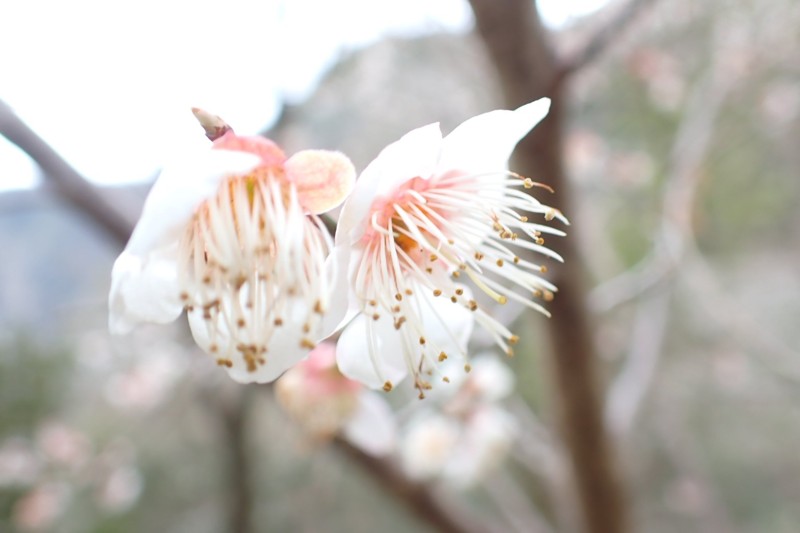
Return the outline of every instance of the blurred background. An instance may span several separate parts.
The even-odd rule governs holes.
[[[792,0],[680,0],[435,2],[293,1],[165,3],[53,2],[41,0],[0,6],[0,100],[0,145],[0,531],[114,532],[395,531],[604,531],[600,522],[582,526],[580,517],[594,514],[569,450],[580,447],[563,417],[565,361],[552,338],[560,318],[528,317],[513,309],[497,310],[522,337],[516,357],[505,361],[517,376],[515,393],[501,402],[518,427],[513,444],[475,484],[456,486],[444,479],[408,480],[395,456],[374,459],[341,440],[330,443],[311,437],[275,403],[272,388],[236,385],[194,346],[184,325],[144,327],[125,339],[108,336],[106,299],[112,262],[125,243],[85,204],[106,205],[121,226],[133,224],[159,167],[205,140],[188,107],[196,105],[221,115],[241,134],[265,133],[291,152],[310,147],[342,150],[361,169],[387,144],[415,127],[439,120],[445,133],[471,115],[514,105],[518,93],[496,51],[546,50],[541,70],[528,72],[537,96],[552,95],[559,104],[557,142],[535,148],[563,164],[557,177],[538,172],[532,177],[570,194],[564,209],[571,222],[572,270],[556,283],[586,311],[588,329],[573,332],[590,344],[588,410],[600,415],[598,463],[611,465],[595,487],[619,486],[617,531],[794,532],[800,530],[800,237],[800,4]],[[67,163],[53,166],[52,153],[25,146],[19,124],[26,124]],[[511,6],[530,14],[530,35],[502,25]],[[402,422],[411,408],[402,391],[388,395]],[[474,338],[474,351],[492,349],[481,337]]]

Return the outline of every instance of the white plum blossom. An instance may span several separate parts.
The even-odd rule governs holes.
[[[294,419],[314,438],[324,440],[340,435],[367,453],[377,456],[386,455],[392,451],[396,443],[396,429],[395,418],[388,403],[375,392],[364,387],[361,383],[348,379],[339,372],[336,366],[336,346],[330,342],[322,342],[306,358],[283,374],[276,383],[276,396],[281,406]]]
[[[513,111],[497,110],[468,119],[443,139],[437,123],[414,130],[384,149],[362,173],[342,209],[336,235],[335,260],[340,264],[338,290],[349,303],[331,312],[345,323],[355,314],[360,315],[344,330],[339,346],[338,362],[344,374],[374,387],[389,390],[410,372],[420,393],[432,387],[428,377],[435,375],[446,381],[436,364],[454,356],[468,372],[466,342],[474,321],[488,330],[503,351],[510,354],[517,339],[460,281],[470,280],[472,286],[498,304],[512,299],[547,315],[537,299],[550,300],[557,288],[541,277],[545,267],[518,256],[520,248],[560,260],[557,254],[544,246],[543,234],[564,235],[562,231],[540,223],[555,218],[567,222],[558,210],[542,204],[524,190],[541,185],[507,170],[508,159],[516,144],[547,114],[550,100],[542,99]],[[522,295],[507,286],[507,281],[525,291]],[[529,213],[542,215],[542,222],[529,219]],[[347,299],[343,287],[350,288]]]
[[[402,467],[408,476],[421,481],[440,479],[459,488],[468,488],[475,485],[502,463],[510,450],[518,433],[517,421],[498,403],[512,391],[514,379],[510,369],[495,357],[487,355],[479,355],[474,358],[472,371],[447,394],[437,397],[439,410],[435,411],[428,406],[419,410],[411,417],[403,431],[399,450]]]
[[[128,244],[114,265],[109,300],[111,333],[125,333],[141,322],[167,323],[176,319],[185,308],[195,341],[239,382],[263,382],[272,381],[307,354],[323,336],[322,321],[329,305],[334,273],[325,264],[333,243],[318,214],[337,206],[351,189],[356,173],[348,158],[337,152],[307,149],[287,158],[276,144],[262,137],[240,137],[225,127],[209,138],[215,139],[208,149],[163,170],[145,202],[143,212]]]

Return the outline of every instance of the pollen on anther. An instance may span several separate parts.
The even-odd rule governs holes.
[[[458,288],[455,290],[455,294],[458,296],[459,296],[463,295],[464,291],[463,288]]]
[[[246,321],[242,318],[241,318],[237,320],[237,327],[242,328],[244,328],[246,325]]]
[[[434,262],[438,260],[438,256],[436,254],[432,254],[429,256],[429,260],[432,262]]]
[[[404,294],[411,296],[413,293],[414,292],[410,289],[406,289],[404,292],[406,293]]]
[[[517,256],[516,255],[513,259],[513,263],[516,264],[517,264],[522,260]]]
[[[185,302],[189,300],[189,294],[185,292],[180,293],[180,297],[181,301]]]
[[[438,357],[438,361],[441,362],[442,362],[448,358],[447,354],[446,353],[442,351],[439,355]]]
[[[502,267],[504,264],[504,263],[503,259],[498,259],[496,262],[496,263],[498,267]]]
[[[452,303],[457,303],[458,300],[456,296],[451,296],[451,298],[450,298]]]
[[[509,344],[514,345],[518,343],[519,341],[519,336],[515,335],[511,335],[511,336],[508,340]]]
[[[420,337],[419,340],[420,345],[425,345],[426,343],[426,339],[424,337]]]
[[[383,390],[386,392],[390,392],[393,388],[393,386],[391,382],[390,381],[386,381],[383,385]]]
[[[378,313],[374,313],[372,316],[372,319],[376,321],[379,320],[380,316]]]
[[[218,352],[219,348],[217,344],[214,343],[209,346],[209,352],[214,353]]]
[[[476,260],[480,261],[481,260],[483,259],[484,255],[483,253],[479,252],[475,252],[474,256]]]
[[[470,364],[465,364],[464,367],[464,371],[467,373],[471,372],[472,368]]]
[[[449,377],[445,376],[442,379],[442,381],[446,383],[450,383],[450,381]]]
[[[478,305],[476,300],[470,300],[468,303],[469,308],[471,311],[475,311],[478,309]]]
[[[306,338],[302,338],[300,342],[300,347],[308,349],[313,349],[317,346],[314,342],[309,339]]]
[[[441,296],[442,292],[442,290],[438,289],[434,289],[433,291],[433,295],[436,297]]]
[[[275,326],[282,326],[283,322],[282,318],[278,317],[276,318],[275,318],[273,322]]]
[[[395,294],[395,299],[398,301],[402,301],[403,297],[402,294],[398,293]]]
[[[541,265],[539,269],[541,273],[546,273],[548,272],[548,268],[544,265]]]
[[[324,309],[322,304],[320,300],[317,300],[314,305],[314,312],[318,314],[324,314]]]

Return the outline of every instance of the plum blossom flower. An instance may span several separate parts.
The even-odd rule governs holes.
[[[340,215],[334,256],[339,263],[340,286],[350,286],[349,307],[336,310],[343,321],[360,312],[360,316],[346,328],[339,343],[339,365],[344,374],[372,386],[389,390],[410,371],[421,394],[432,386],[426,377],[437,372],[437,363],[455,355],[470,370],[464,347],[474,321],[489,331],[502,350],[510,354],[518,337],[497,321],[460,280],[470,280],[473,287],[499,304],[513,300],[548,315],[537,299],[550,300],[557,288],[541,277],[545,267],[518,256],[518,250],[530,250],[561,261],[557,254],[544,246],[543,234],[564,235],[562,231],[528,218],[530,213],[540,215],[547,221],[557,218],[567,223],[562,214],[521,190],[543,185],[507,170],[508,159],[517,142],[547,114],[550,100],[542,99],[513,111],[497,110],[468,119],[443,139],[437,123],[414,130],[389,146],[362,172]],[[517,294],[506,283],[515,284],[527,294]]]
[[[467,488],[473,486],[500,465],[507,455],[518,433],[517,421],[498,403],[513,390],[513,373],[495,357],[486,355],[475,356],[472,371],[458,383],[453,383],[458,387],[450,393],[437,398],[440,402],[438,412],[428,406],[415,412],[403,430],[399,448],[401,463],[409,477],[419,480],[441,479],[459,488]]]
[[[317,214],[338,206],[350,190],[356,174],[350,160],[341,153],[307,149],[288,158],[276,144],[262,137],[239,137],[223,123],[224,127],[206,128],[212,147],[163,170],[146,200],[141,217],[125,250],[114,264],[109,300],[111,333],[125,333],[141,322],[168,323],[186,309],[191,330],[198,345],[240,382],[268,382],[305,356],[322,336],[322,318],[328,307],[333,275],[324,265],[333,243]]]
[[[348,379],[339,372],[336,366],[336,346],[325,341],[311,351],[308,358],[288,370],[276,383],[276,397],[287,413],[299,423],[313,438],[327,440],[339,434],[366,452],[376,456],[385,455],[393,450],[396,439],[396,430],[393,413],[384,399],[358,382]]]

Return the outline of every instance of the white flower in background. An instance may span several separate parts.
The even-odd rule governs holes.
[[[499,467],[508,455],[518,434],[517,421],[504,409],[494,405],[484,405],[476,409],[464,420],[458,445],[454,450],[442,473],[444,479],[461,488],[467,488],[475,485],[487,475]]]
[[[431,387],[426,377],[436,371],[436,364],[455,354],[468,370],[464,346],[474,319],[487,330],[507,354],[518,338],[496,319],[457,281],[469,279],[473,286],[500,304],[513,300],[548,314],[534,298],[551,299],[556,288],[540,276],[546,268],[518,257],[516,249],[532,250],[559,260],[559,256],[544,246],[543,234],[564,235],[561,231],[528,219],[523,213],[539,213],[547,221],[555,217],[567,221],[557,210],[544,205],[521,189],[540,185],[507,170],[508,159],[517,142],[547,114],[550,101],[542,99],[512,111],[498,110],[468,119],[443,139],[437,123],[417,129],[387,147],[363,172],[342,209],[337,230],[335,258],[341,264],[339,287],[350,286],[349,309],[336,309],[343,322],[354,312],[361,312],[361,318],[348,327],[358,329],[358,335],[342,334],[338,362],[344,374],[374,387],[389,389],[410,371],[420,392]],[[504,285],[503,279],[520,287],[527,294],[518,294]]]
[[[409,478],[420,481],[432,479],[442,474],[460,439],[461,428],[459,422],[449,417],[426,410],[413,418],[405,429],[400,448],[400,456],[404,471]]]
[[[320,344],[310,353],[308,358],[288,370],[276,383],[276,396],[283,409],[312,436],[318,439],[327,440],[339,434],[366,452],[378,456],[390,453],[396,444],[396,432],[395,419],[390,407],[382,397],[357,382],[344,377],[336,368],[336,348],[334,344],[325,342]]]
[[[440,401],[439,412],[435,412],[427,405],[412,416],[402,434],[400,449],[401,464],[409,477],[418,480],[441,479],[459,488],[467,488],[479,482],[503,462],[511,448],[518,433],[517,421],[497,403],[510,394],[513,388],[513,375],[508,367],[492,356],[480,355],[474,358],[472,371],[458,383],[452,383],[457,387],[452,393],[435,397]]]
[[[141,322],[167,323],[177,318],[185,307],[195,341],[239,382],[265,382],[273,380],[308,353],[322,336],[322,318],[328,307],[333,280],[325,262],[333,243],[317,214],[337,206],[350,190],[356,173],[348,158],[337,152],[306,150],[287,158],[277,145],[261,137],[238,137],[226,125],[208,134],[214,141],[210,149],[164,169],[149,194],[140,219],[127,246],[114,265],[109,300],[110,312],[109,323],[112,333],[125,333]]]

